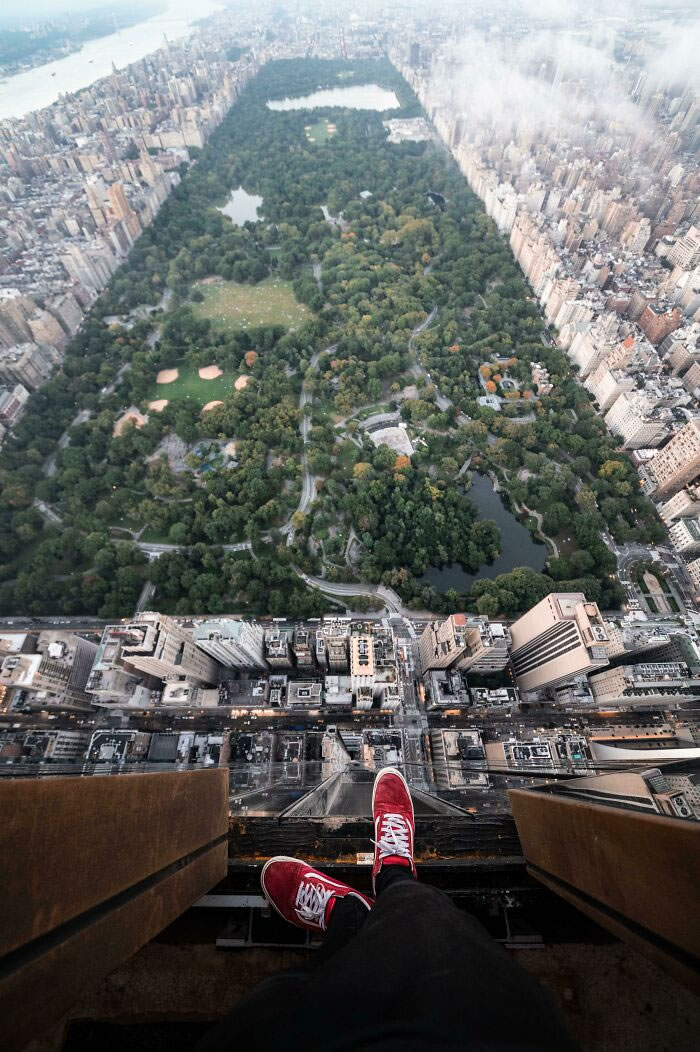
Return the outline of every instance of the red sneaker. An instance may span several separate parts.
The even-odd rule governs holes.
[[[311,931],[325,931],[328,921],[336,900],[349,896],[357,897],[370,910],[374,903],[371,898],[316,870],[301,860],[285,856],[277,856],[266,861],[261,874],[261,885],[266,898],[281,916],[292,924]]]
[[[372,875],[373,887],[376,894],[376,879],[383,865],[406,865],[416,876],[416,869],[413,856],[415,826],[413,804],[407,784],[404,777],[399,770],[393,767],[384,767],[377,775],[374,784],[372,801],[375,836],[375,849]]]

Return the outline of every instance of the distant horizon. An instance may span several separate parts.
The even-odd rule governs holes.
[[[22,5],[21,11],[3,11],[0,15],[0,30],[19,29],[35,23],[40,24],[73,16],[96,15],[107,16],[125,9],[131,11],[138,8],[144,9],[144,17],[149,17],[155,10],[174,5],[167,0],[147,0],[143,3],[138,3],[134,0],[111,0],[107,5],[96,0],[70,0],[65,4],[60,0],[29,0],[29,3]],[[183,8],[187,6],[183,0],[173,0],[174,4],[181,1]]]

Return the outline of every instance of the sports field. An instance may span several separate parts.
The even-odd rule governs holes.
[[[215,326],[232,330],[246,329],[269,325],[281,325],[291,329],[296,328],[311,316],[310,309],[296,300],[290,283],[273,278],[269,278],[256,285],[242,284],[220,280],[215,282],[199,283],[195,285],[204,297],[203,302],[192,302],[193,312],[199,317],[210,319]]]
[[[325,118],[310,125],[305,125],[305,133],[308,141],[314,143],[324,143],[337,133],[336,124]]]
[[[166,400],[170,402],[181,400],[190,400],[202,406],[213,400],[222,400],[232,392],[235,376],[231,374],[225,374],[210,380],[202,379],[198,374],[198,369],[183,361],[173,363],[172,368],[178,372],[178,378],[168,383],[154,383],[146,401],[159,400]]]

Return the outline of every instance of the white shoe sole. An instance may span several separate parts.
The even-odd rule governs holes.
[[[269,903],[283,919],[288,920],[275,904],[266,889],[264,880],[266,871],[270,865],[276,862],[298,862],[304,865],[304,860],[289,856],[274,856],[265,863],[261,872],[260,881],[264,896]]]
[[[272,898],[267,891],[264,880],[266,871],[270,865],[276,862],[291,862],[309,866],[310,870],[314,868],[307,863],[302,859],[290,856],[274,856],[265,863],[261,872],[260,881],[263,893],[266,900],[287,923],[293,923],[276,905]],[[321,877],[342,887],[346,886],[341,882],[328,877],[324,874],[320,874]],[[353,890],[348,894],[353,894],[356,898],[361,898],[360,894]],[[304,928],[304,924],[296,926]],[[320,930],[325,931],[321,926]]]

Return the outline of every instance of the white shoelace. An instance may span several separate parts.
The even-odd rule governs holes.
[[[389,856],[403,857],[412,861],[412,856],[410,844],[410,829],[407,821],[400,813],[386,813],[382,818],[379,828],[379,839],[374,842],[379,850],[379,860]]]
[[[321,883],[315,884],[309,881],[302,881],[299,886],[295,903],[295,911],[300,920],[307,923],[316,923],[325,931],[325,913],[327,904],[335,889],[325,888]]]

